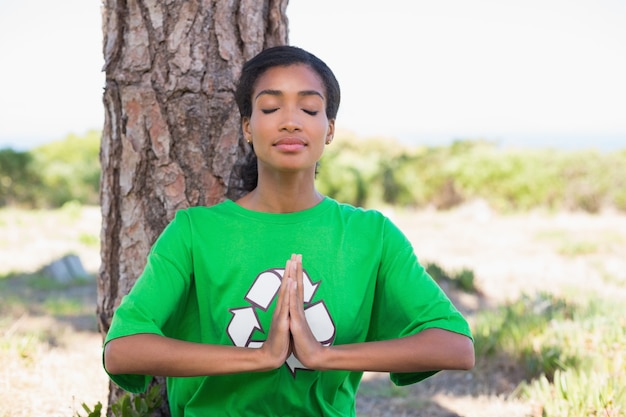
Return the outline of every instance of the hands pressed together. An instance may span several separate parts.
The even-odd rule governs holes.
[[[360,371],[411,372],[446,369],[469,369],[474,366],[474,352],[472,340],[463,335],[437,328],[426,329],[413,335],[390,340],[325,346],[318,341],[307,321],[304,308],[304,292],[302,255],[294,255],[287,261],[267,339],[259,349],[190,342],[148,333],[141,333],[113,339],[105,347],[105,366],[110,374],[131,374],[177,376],[181,377],[267,371],[281,367],[292,353],[309,370],[329,370],[334,369]]]
[[[325,348],[321,343],[317,341],[306,319],[304,308],[304,291],[303,278],[302,255],[293,254],[286,264],[285,270],[279,291],[277,304],[273,316],[268,336],[261,349],[264,355],[267,355],[267,360],[270,368],[276,368],[282,365],[292,353],[305,366],[310,369],[323,369],[323,356]]]

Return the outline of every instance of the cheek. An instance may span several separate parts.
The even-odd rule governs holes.
[[[252,132],[258,133],[268,129],[271,125],[271,119],[270,115],[253,115],[250,120],[249,126],[249,130]]]

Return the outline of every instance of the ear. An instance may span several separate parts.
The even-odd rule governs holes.
[[[328,123],[328,130],[327,132],[325,141],[326,145],[330,144],[334,138],[335,128],[335,119],[330,119]]]
[[[244,117],[241,122],[242,130],[244,137],[244,139],[249,143],[253,142],[252,141],[252,134],[250,130],[250,118],[248,117]]]

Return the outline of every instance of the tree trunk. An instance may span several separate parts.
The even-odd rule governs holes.
[[[212,205],[224,199],[228,189],[240,181],[232,172],[233,164],[245,155],[246,149],[240,130],[239,116],[234,99],[235,83],[244,62],[266,47],[287,43],[286,0],[104,0],[102,8],[106,81],[104,93],[105,120],[101,148],[101,207],[102,213],[101,252],[102,262],[98,280],[98,318],[101,332],[104,336],[109,328],[113,312],[143,270],[150,247],[177,210],[198,205]],[[116,401],[123,392],[111,383],[109,404]],[[159,415],[170,415],[165,401]],[[163,379],[157,379],[164,393]]]

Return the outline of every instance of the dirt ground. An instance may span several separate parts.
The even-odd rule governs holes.
[[[448,291],[455,302],[471,321],[477,311],[515,299],[523,293],[533,294],[538,291],[573,294],[594,292],[607,297],[626,298],[626,215],[608,212],[600,215],[537,212],[521,215],[496,215],[478,201],[452,211],[386,212],[411,239],[422,262],[435,262],[448,270],[467,268],[473,270],[482,296]],[[0,308],[0,416],[74,416],[78,412],[85,416],[80,404],[92,406],[99,402],[106,403],[108,380],[101,366],[101,336],[97,333],[93,313],[95,306],[95,283],[85,283],[64,291],[30,292],[15,279],[13,291],[21,297],[31,297],[33,305],[44,303],[51,298],[79,300],[79,314],[63,315],[62,309],[55,317],[39,314],[36,308],[14,303]],[[421,383],[408,387],[393,387],[385,374],[369,373],[365,375],[357,403],[358,415],[363,417],[404,416],[463,417],[535,416],[533,405],[516,399],[512,394],[522,377],[514,363],[495,361],[492,363],[479,363],[471,372],[443,372]],[[32,231],[21,229],[20,236],[38,236],[30,245],[11,240],[15,232],[10,225],[0,225],[0,232],[9,243],[0,246],[0,275],[12,271],[31,272],[70,250],[79,254],[87,269],[94,272],[98,266],[98,248],[64,247],[58,233],[50,232],[40,225]],[[73,228],[97,235],[99,231],[98,211],[86,213]]]

